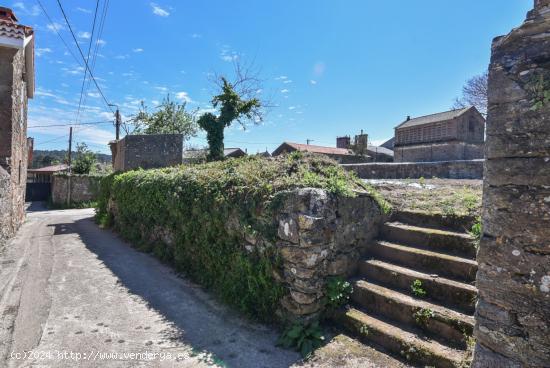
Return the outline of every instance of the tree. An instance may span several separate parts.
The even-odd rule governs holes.
[[[76,156],[73,164],[72,165],[72,171],[77,174],[89,174],[96,161],[96,155],[92,151],[88,149],[87,145],[84,143],[77,143],[77,149]]]
[[[134,129],[130,129],[127,123],[122,126],[127,134],[135,133],[150,134],[182,134],[185,140],[195,135],[197,131],[197,125],[193,114],[187,111],[185,102],[181,103],[171,100],[168,94],[154,113],[149,113],[144,103],[142,100],[139,113],[134,116],[131,121],[134,125]]]
[[[461,97],[455,99],[454,108],[462,108],[471,106],[475,106],[480,113],[486,116],[488,101],[488,73],[487,71],[479,75],[475,76],[467,81],[463,87]]]
[[[203,114],[198,120],[199,127],[207,132],[207,140],[209,147],[209,152],[207,158],[210,161],[223,160],[224,156],[224,129],[228,127],[236,120],[245,129],[247,121],[251,121],[255,124],[260,123],[263,118],[263,113],[262,109],[265,105],[256,96],[259,86],[258,87],[259,80],[255,75],[251,74],[250,69],[243,69],[240,64],[236,63],[235,68],[236,78],[234,82],[230,82],[226,77],[222,76],[216,77],[217,86],[221,90],[219,94],[214,96],[211,101],[213,107],[218,110],[217,115],[210,112]]]

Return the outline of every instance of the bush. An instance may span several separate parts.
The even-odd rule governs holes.
[[[356,189],[364,189],[361,182],[327,158],[311,155],[293,154],[275,159],[248,157],[204,164],[152,170],[139,170],[107,176],[102,182],[98,200],[97,219],[105,227],[113,223],[112,214],[108,211],[109,198],[114,198],[116,203],[116,229],[126,238],[174,265],[179,270],[197,282],[213,290],[225,302],[235,306],[249,316],[264,321],[273,319],[280,300],[284,294],[284,288],[274,275],[281,263],[276,248],[267,243],[251,252],[244,249],[243,231],[232,231],[228,223],[238,222],[238,228],[253,236],[257,234],[272,243],[275,239],[278,225],[274,215],[284,196],[284,191],[301,187],[324,188],[333,193],[345,196],[353,196]],[[174,240],[173,245],[152,246],[151,237],[158,233],[159,229],[170,231]]]

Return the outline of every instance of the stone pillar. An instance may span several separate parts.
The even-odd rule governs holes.
[[[484,191],[483,198],[483,234],[477,258],[479,265],[477,280],[479,296],[476,312],[476,334],[477,342],[472,367],[550,367],[550,0],[535,0],[535,10],[530,11],[524,24],[506,36],[496,38],[493,42],[489,79],[489,107],[488,111]]]

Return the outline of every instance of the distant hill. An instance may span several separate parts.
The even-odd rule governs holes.
[[[33,155],[32,168],[39,168],[66,162],[67,158],[67,150],[34,150]],[[100,153],[96,153],[96,155],[98,162],[109,164],[111,163],[111,155],[104,154]],[[73,158],[77,154],[73,150]]]

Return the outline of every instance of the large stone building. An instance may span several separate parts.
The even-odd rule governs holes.
[[[407,117],[405,121],[395,128],[394,157],[394,162],[420,162],[483,159],[485,120],[475,107],[470,107],[414,118]]]
[[[26,175],[28,160],[27,133],[27,99],[33,97],[34,91],[34,38],[32,28],[18,24],[17,19],[11,10],[0,6],[0,241],[13,235],[24,219],[24,210]]]

